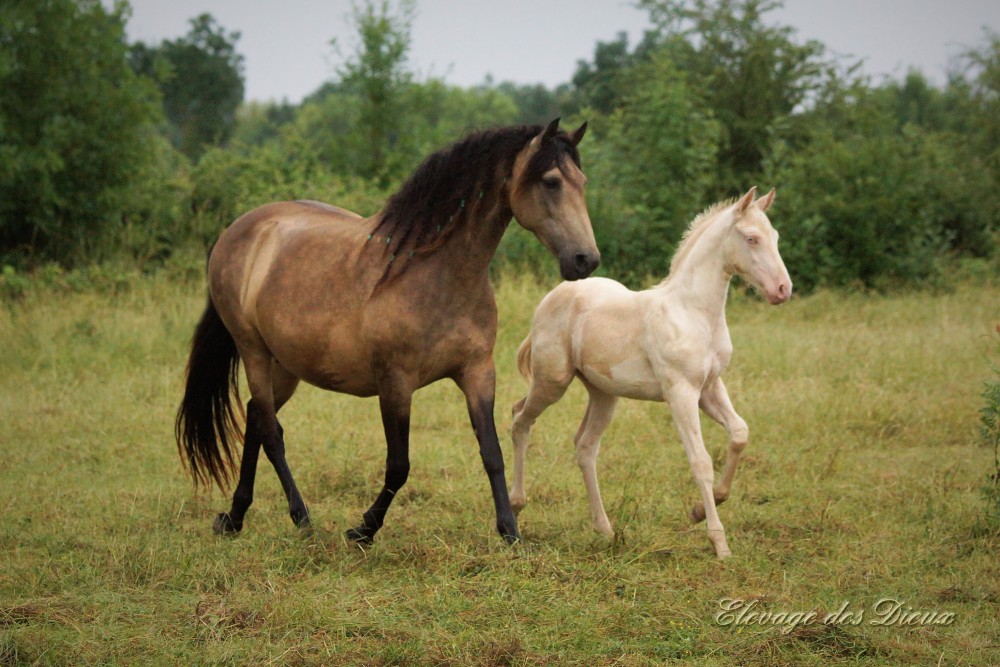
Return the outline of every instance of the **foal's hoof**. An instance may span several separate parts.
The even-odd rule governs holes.
[[[213,523],[213,533],[220,535],[236,535],[242,530],[242,521],[237,525],[233,520],[229,514],[224,512],[217,515]]]
[[[360,527],[348,529],[345,533],[346,538],[361,546],[369,546],[373,544],[374,533],[370,529],[365,526],[358,526]]]

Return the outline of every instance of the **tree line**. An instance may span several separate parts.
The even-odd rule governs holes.
[[[157,44],[129,43],[124,34],[130,8],[122,1],[109,10],[96,0],[39,0],[4,4],[0,19],[0,263],[24,270],[50,261],[69,266],[123,257],[149,267],[188,246],[207,247],[226,224],[253,206],[279,199],[321,199],[371,215],[423,157],[475,128],[520,123],[544,123],[560,115],[569,123],[589,120],[591,131],[581,149],[590,183],[588,200],[607,274],[635,283],[666,273],[673,250],[689,220],[707,205],[755,186],[779,188],[773,215],[786,261],[798,287],[841,286],[879,289],[937,283],[951,266],[996,267],[1000,198],[1000,36],[984,30],[982,44],[969,46],[945,84],[933,85],[921,72],[873,83],[857,64],[831,56],[820,42],[798,40],[792,27],[777,24],[769,14],[780,4],[769,0],[638,0],[653,26],[636,45],[625,36],[595,45],[592,60],[579,62],[572,80],[555,88],[487,80],[475,87],[455,87],[438,78],[419,78],[409,67],[410,32],[417,8],[413,0],[369,0],[354,9],[355,41],[332,77],[301,102],[244,102],[244,73],[238,33],[228,31],[207,14],[192,18],[187,35]],[[549,263],[537,243],[515,231],[502,244],[499,262],[546,267]]]

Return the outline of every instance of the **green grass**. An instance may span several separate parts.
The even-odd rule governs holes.
[[[577,386],[537,422],[529,455],[528,504],[519,520],[525,543],[508,549],[496,534],[488,485],[458,389],[444,382],[418,392],[413,410],[410,478],[371,550],[360,551],[340,537],[372,500],[381,482],[384,447],[376,402],[302,388],[282,414],[290,462],[317,528],[307,536],[294,531],[274,472],[262,461],[255,500],[242,535],[226,540],[210,533],[211,518],[229,503],[219,492],[195,494],[177,458],[172,429],[188,341],[204,301],[201,283],[151,275],[100,293],[40,290],[0,312],[0,664],[544,665],[984,665],[1000,663],[1000,537],[977,527],[982,505],[979,493],[994,460],[976,432],[982,382],[989,377],[1000,288],[964,287],[949,293],[870,297],[822,293],[775,308],[736,293],[728,310],[736,352],[726,378],[735,405],[751,427],[751,440],[730,499],[720,510],[735,558],[716,561],[703,527],[685,521],[697,492],[665,406],[623,401],[605,439],[599,467],[606,506],[620,535],[612,544],[593,534],[570,440],[584,411],[584,392]],[[509,276],[500,283],[497,420],[509,466],[509,406],[525,392],[513,358],[545,287]],[[723,597],[757,601],[759,611],[834,612],[845,602],[867,614],[860,625],[816,623],[792,629],[715,621]],[[954,613],[951,625],[874,626],[871,608],[880,598],[896,598],[912,609]],[[718,463],[725,454],[725,433],[706,421],[705,433]]]

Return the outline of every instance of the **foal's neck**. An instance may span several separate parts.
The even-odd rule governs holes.
[[[706,227],[700,231],[697,238],[691,239],[693,245],[677,265],[673,267],[670,274],[663,284],[668,294],[686,308],[703,314],[712,324],[725,319],[725,307],[732,274],[727,265],[723,252],[724,237],[730,226],[729,211],[724,211],[712,220],[705,223]]]

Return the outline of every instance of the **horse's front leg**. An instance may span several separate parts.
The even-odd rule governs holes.
[[[479,444],[482,461],[490,483],[496,512],[496,527],[501,536],[510,544],[519,540],[520,536],[508,493],[504,470],[504,463],[494,420],[495,382],[495,373],[492,358],[479,364],[468,367],[455,381],[465,395],[470,419]]]
[[[742,453],[748,442],[749,430],[746,423],[735,410],[721,378],[718,378],[703,391],[700,403],[702,410],[710,417],[725,428],[729,437],[729,444],[721,480],[714,486],[714,498],[717,506],[728,499],[734,475]],[[693,522],[699,522],[705,519],[705,506],[700,502],[692,508],[690,515]]]
[[[697,485],[701,493],[707,521],[708,536],[719,558],[731,556],[722,524],[717,511],[712,487],[714,474],[712,460],[705,447],[702,436],[698,411],[699,391],[687,382],[681,381],[665,388],[664,393],[671,409],[676,426],[684,447]]]
[[[362,524],[346,531],[346,537],[362,545],[372,543],[374,536],[383,525],[385,516],[396,494],[406,482],[410,468],[408,452],[409,446],[409,425],[413,386],[405,377],[398,375],[387,375],[379,383],[379,402],[387,446],[386,469],[383,488],[370,508],[364,513]]]

